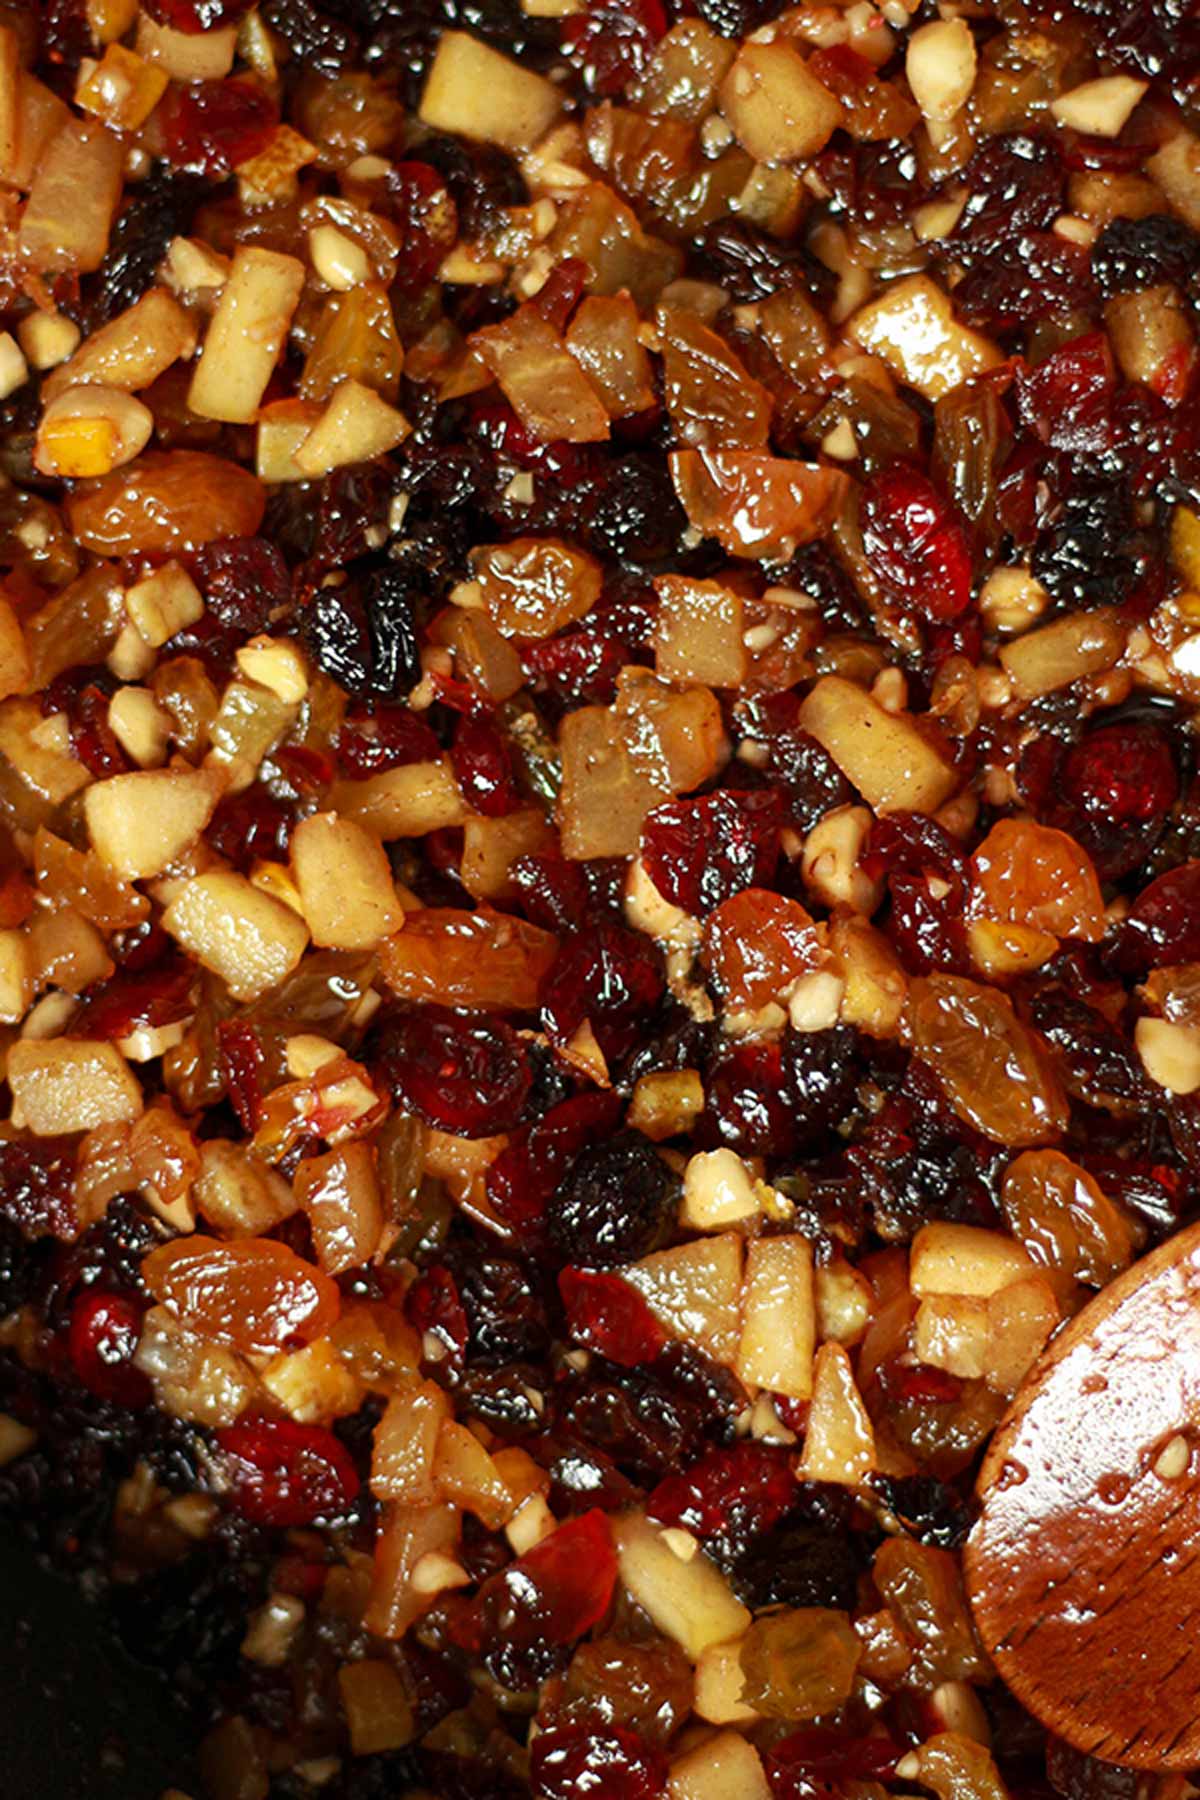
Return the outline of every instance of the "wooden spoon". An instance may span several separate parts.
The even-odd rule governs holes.
[[[1177,1769],[1200,1764],[1200,1224],[1174,1237],[1106,1287],[1056,1339],[1022,1388],[993,1440],[978,1481],[983,1510],[964,1551],[967,1587],[978,1629],[1006,1682],[1029,1710],[1064,1740],[1102,1759],[1144,1768]]]

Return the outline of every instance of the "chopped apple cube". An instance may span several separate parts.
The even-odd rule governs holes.
[[[809,1399],[813,1390],[813,1358],[816,1327],[812,1253],[808,1240],[797,1233],[755,1240],[748,1249],[742,1304],[743,1321],[735,1368],[743,1382],[800,1400]]]
[[[29,684],[32,672],[32,663],[18,616],[9,601],[0,596],[0,700],[4,700],[23,691]]]
[[[1173,207],[1193,230],[1200,230],[1200,135],[1181,127],[1169,133],[1159,150],[1145,162],[1144,171],[1165,195]]]
[[[463,31],[443,31],[419,106],[419,117],[428,127],[486,141],[517,152],[531,148],[557,120],[565,102],[561,88]]]
[[[876,811],[883,813],[899,811],[935,812],[958,787],[958,777],[947,755],[920,731],[909,714],[888,712],[866,691],[842,676],[826,675],[819,679],[801,706],[800,723],[819,742]]]
[[[183,768],[139,771],[92,783],[83,800],[92,845],[106,864],[125,880],[136,880],[156,876],[192,847],[209,822],[222,789],[222,783],[208,773]]]
[[[592,442],[608,439],[610,432],[608,415],[597,393],[551,323],[530,303],[499,323],[476,332],[469,341],[472,350],[490,370],[524,426],[540,441]]]
[[[182,31],[157,22],[144,10],[140,10],[135,45],[137,53],[141,58],[163,68],[172,80],[182,82],[222,79],[230,73],[236,57],[237,25],[220,26],[199,32]]]
[[[16,77],[16,99],[17,115],[11,159],[0,164],[0,179],[23,191],[30,188],[49,144],[67,123],[71,115],[64,101],[26,70],[18,69]]]
[[[18,929],[0,929],[0,1023],[17,1024],[22,1020],[33,999],[33,961],[29,937]]]
[[[290,908],[255,888],[248,880],[234,873],[212,872],[188,881],[163,914],[162,923],[167,932],[201,963],[224,979],[235,999],[249,1001],[257,998],[281,982],[299,964],[308,940],[307,926]]]
[[[440,1429],[434,1460],[434,1478],[441,1497],[450,1503],[473,1512],[487,1530],[498,1531],[514,1512],[513,1496],[489,1452],[468,1427],[454,1420],[447,1420]]]
[[[956,321],[950,301],[943,289],[927,276],[917,275],[889,284],[879,296],[855,313],[846,326],[847,334],[864,349],[880,357],[901,380],[935,401],[965,380],[995,366],[1003,360],[1001,351],[990,339]]]
[[[823,148],[844,119],[840,102],[813,74],[792,41],[780,39],[772,43],[745,42],[719,89],[719,105],[740,143],[758,163],[785,162],[813,156]]]
[[[690,1158],[685,1169],[681,1218],[683,1224],[693,1230],[718,1232],[758,1217],[761,1209],[753,1180],[740,1157],[732,1149],[720,1148],[712,1151],[697,1153]]]
[[[47,146],[39,162],[17,237],[18,251],[33,270],[43,274],[86,273],[98,268],[107,249],[111,226],[122,191],[125,153],[121,139],[99,123],[70,119]]]
[[[40,1137],[71,1134],[137,1118],[143,1110],[142,1089],[113,1043],[58,1038],[45,1041],[23,1040],[12,1045],[8,1052],[7,1077],[12,1094],[12,1122]]]
[[[191,384],[188,399],[189,408],[202,418],[247,424],[254,419],[284,343],[305,281],[305,265],[295,258],[254,245],[240,245],[235,252],[229,277],[220,295]]]
[[[312,478],[347,464],[372,460],[397,447],[409,434],[410,426],[402,413],[382,398],[373,388],[353,379],[341,382],[310,432],[294,454],[296,464],[306,478]]]
[[[379,1248],[384,1222],[375,1151],[371,1144],[358,1140],[346,1143],[321,1156],[303,1158],[296,1169],[295,1185],[299,1201],[309,1218],[318,1259],[326,1274],[336,1275],[369,1262]]]
[[[443,1426],[452,1416],[452,1405],[446,1393],[432,1381],[408,1381],[393,1394],[375,1431],[370,1486],[376,1498],[413,1504],[428,1503],[438,1497],[434,1469],[438,1440]]]
[[[1114,666],[1124,651],[1127,633],[1118,614],[1108,608],[1067,614],[1000,647],[999,661],[1012,682],[1015,698],[1028,701],[1062,689],[1085,676],[1096,674]]]
[[[1117,138],[1150,85],[1147,81],[1127,75],[1112,75],[1093,79],[1061,95],[1050,103],[1050,110],[1060,124],[1085,134],[1106,138]]]
[[[641,1293],[654,1315],[671,1335],[691,1343],[718,1362],[731,1364],[738,1353],[742,1263],[742,1238],[733,1231],[716,1236],[701,1238],[652,1254],[620,1270],[623,1277]]]
[[[721,582],[674,575],[657,576],[653,584],[659,600],[655,638],[655,666],[660,678],[681,683],[697,683],[716,688],[738,687],[745,678],[747,654],[744,638],[744,608],[742,595]]]
[[[735,1598],[725,1577],[701,1551],[684,1561],[671,1546],[669,1536],[650,1522],[640,1510],[626,1513],[614,1521],[620,1579],[632,1598],[647,1611],[659,1630],[679,1644],[694,1662],[711,1646],[742,1636],[752,1620],[748,1609]]]
[[[909,1279],[913,1293],[921,1297],[932,1295],[956,1295],[988,1297],[1018,1280],[1037,1273],[1037,1268],[1022,1245],[998,1232],[976,1227],[937,1221],[922,1227],[911,1245]]]
[[[341,817],[356,820],[372,835],[386,842],[401,838],[422,836],[432,831],[463,824],[466,810],[448,759],[405,765],[362,780],[338,782],[330,792],[330,805]]]
[[[771,1793],[757,1748],[737,1731],[727,1730],[696,1745],[674,1760],[670,1767],[667,1791],[668,1800],[770,1800]]]
[[[696,1663],[694,1709],[699,1717],[714,1725],[755,1724],[762,1716],[742,1698],[744,1677],[740,1662],[740,1639],[711,1645],[702,1652]]]
[[[188,359],[196,349],[197,331],[193,319],[164,287],[153,286],[133,305],[89,335],[71,357],[54,370],[43,384],[42,395],[48,402],[69,387],[95,382],[131,393],[147,388],[176,361]]]
[[[856,1487],[876,1465],[874,1430],[856,1383],[849,1356],[840,1343],[825,1343],[819,1349],[815,1363],[812,1397],[798,1472],[803,1480]]]
[[[344,950],[367,950],[399,928],[403,921],[387,856],[378,839],[352,820],[341,819],[334,813],[321,813],[302,821],[292,836],[290,850],[292,871],[314,944]]]
[[[268,1165],[238,1144],[215,1138],[201,1145],[200,1166],[191,1194],[197,1211],[221,1236],[235,1238],[265,1234],[294,1213],[298,1204],[290,1183]]]

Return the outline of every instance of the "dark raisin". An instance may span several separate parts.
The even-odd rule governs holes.
[[[437,171],[453,199],[461,231],[470,240],[482,239],[500,223],[505,209],[528,203],[529,193],[516,160],[498,145],[473,142],[443,134],[426,138],[419,146],[419,160]]]
[[[971,1509],[954,1488],[930,1475],[895,1476],[877,1475],[872,1478],[872,1485],[909,1534],[925,1544],[948,1550],[958,1550],[965,1541],[971,1521]]]
[[[697,0],[696,10],[713,31],[727,38],[742,38],[767,23],[781,12],[787,0]]]
[[[1116,217],[1108,222],[1091,250],[1092,275],[1105,299],[1119,293],[1136,291],[1168,282],[1184,289],[1196,282],[1200,268],[1200,236],[1183,221],[1163,212],[1139,218]]]
[[[646,869],[661,894],[673,904],[692,914],[707,913],[746,887],[769,885],[779,856],[779,801],[773,790],[761,789],[743,792],[721,791],[696,799],[673,800],[651,811],[643,827],[641,847]]]
[[[697,253],[710,278],[719,282],[736,302],[752,303],[790,286],[799,285],[819,300],[831,296],[834,280],[832,273],[798,242],[776,239],[747,220],[735,217],[720,217],[706,226],[696,240]],[[723,0],[731,12],[744,10],[756,0]],[[773,14],[779,7],[757,7],[757,11]]]
[[[292,55],[305,70],[335,76],[357,56],[358,40],[356,33],[338,16],[340,9],[337,5],[321,6],[310,0],[263,0],[261,10],[265,23],[281,37]]]
[[[967,322],[991,330],[1002,330],[1051,318],[1063,318],[1093,306],[1096,298],[1086,250],[1048,231],[1026,233],[1013,241],[1005,241],[974,256],[964,277],[955,289],[955,305]]]
[[[142,183],[126,191],[129,196],[113,226],[107,251],[96,276],[85,285],[90,295],[87,307],[88,326],[92,331],[135,303],[152,284],[173,238],[188,234],[193,215],[207,186],[197,177],[174,173],[162,165]]]
[[[732,1564],[732,1582],[740,1598],[755,1609],[773,1605],[851,1609],[857,1598],[859,1562],[850,1539],[844,1530],[825,1530],[804,1520],[786,1521],[754,1537]]]
[[[1130,1116],[1153,1104],[1154,1090],[1150,1087],[1133,1044],[1100,1011],[1058,987],[1035,996],[1029,1012],[1034,1025],[1051,1046],[1058,1071],[1069,1093],[1083,1103],[1120,1116]]]
[[[603,1731],[558,1725],[537,1733],[531,1760],[532,1793],[539,1800],[576,1800],[589,1793],[602,1794],[609,1800],[659,1800],[666,1791],[668,1764],[662,1752],[627,1728],[614,1725]]]
[[[0,1138],[0,1213],[31,1238],[50,1235],[66,1239],[75,1236],[76,1220],[72,1195],[76,1163],[75,1142],[66,1138],[28,1138],[15,1134]]]
[[[626,1131],[581,1152],[547,1203],[547,1222],[550,1239],[567,1261],[586,1266],[609,1267],[635,1260],[657,1247],[668,1234],[677,1201],[677,1182],[670,1169],[644,1137],[634,1131]]]
[[[660,0],[588,0],[586,11],[564,20],[561,45],[569,61],[578,69],[589,93],[602,97],[616,97],[648,71],[656,43],[665,34],[669,20]]]
[[[204,595],[207,617],[223,629],[242,637],[261,633],[288,610],[291,598],[291,582],[287,566],[279,550],[264,537],[225,538],[206,545],[195,558],[194,575]]]
[[[368,578],[364,600],[371,659],[370,691],[385,698],[409,691],[420,680],[421,670],[412,585],[402,570],[386,567]]]
[[[1032,572],[1058,605],[1088,608],[1123,604],[1138,582],[1139,562],[1128,495],[1116,485],[1088,486],[1067,497],[1052,523],[1039,533],[1032,558]]]
[[[1054,141],[1015,132],[988,138],[968,161],[961,178],[969,197],[950,238],[957,250],[983,251],[1030,232],[1047,230],[1061,211],[1064,174],[1060,150]]]
[[[650,566],[672,556],[688,524],[662,460],[633,452],[607,462],[600,480],[598,496],[586,511],[581,525],[586,541],[594,550],[619,562]]]
[[[439,1129],[466,1137],[490,1136],[511,1129],[519,1120],[532,1081],[528,1061],[520,1039],[504,1021],[481,1014],[458,1014],[442,1007],[431,1006],[400,1016],[376,1035],[375,1048],[381,1073],[400,1103]]]
[[[788,1027],[782,1043],[782,1065],[794,1135],[805,1142],[814,1141],[831,1130],[854,1102],[857,1080],[855,1053],[857,1038],[852,1027],[840,1025],[820,1031],[798,1032]]]

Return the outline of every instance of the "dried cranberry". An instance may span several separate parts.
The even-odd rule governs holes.
[[[740,792],[723,790],[697,799],[677,799],[651,810],[642,829],[641,851],[647,872],[663,897],[690,914],[707,913],[747,887],[770,886],[779,854],[779,801],[772,789]]]
[[[621,1101],[617,1094],[610,1090],[581,1093],[563,1100],[529,1128],[514,1137],[488,1169],[486,1183],[489,1203],[506,1224],[519,1229],[533,1229],[543,1221],[547,1203],[573,1158],[592,1141],[613,1132],[621,1116]]]
[[[589,912],[590,898],[586,874],[579,863],[565,858],[557,852],[530,853],[517,859],[510,870],[512,880],[520,895],[522,907],[531,922],[556,932],[565,932],[583,925]]]
[[[266,1082],[266,1052],[258,1032],[247,1019],[223,1020],[217,1028],[218,1053],[229,1099],[244,1132],[252,1137],[259,1126]]]
[[[586,1800],[587,1796],[604,1796],[604,1800],[658,1800],[667,1792],[668,1766],[664,1754],[632,1731],[614,1724],[603,1730],[590,1730],[583,1726],[553,1726],[538,1733],[533,1742],[530,1767],[532,1792],[540,1800]]]
[[[1060,776],[1063,798],[1082,815],[1098,823],[1122,828],[1163,820],[1179,796],[1178,775],[1169,742],[1163,733],[1150,724],[1115,724],[1094,729],[1069,750],[1063,762]]]
[[[1047,230],[1062,210],[1063,170],[1060,151],[1055,141],[1024,134],[1001,134],[988,138],[967,163],[960,177],[969,197],[950,238],[956,249],[984,250],[1031,231]]]
[[[322,1427],[285,1420],[261,1420],[221,1429],[214,1434],[235,1509],[251,1523],[282,1528],[296,1528],[345,1515],[358,1495],[360,1482],[351,1454],[332,1432]]]
[[[152,1395],[148,1378],[132,1364],[141,1335],[142,1307],[136,1299],[121,1293],[92,1289],[81,1294],[72,1307],[67,1346],[76,1375],[89,1391],[118,1405],[137,1408],[149,1404]]]
[[[1115,386],[1115,366],[1107,334],[1101,331],[1082,335],[1051,354],[1033,369],[1018,367],[1016,391],[1021,422],[1055,449],[1082,453],[1104,449],[1109,437],[1109,409]]]
[[[498,817],[514,810],[518,803],[512,758],[505,740],[492,720],[481,716],[464,716],[459,720],[451,753],[454,772],[465,801],[474,811],[488,817]]]
[[[564,1664],[568,1647],[602,1620],[611,1602],[617,1575],[617,1561],[608,1519],[595,1508],[567,1522],[500,1573],[483,1584],[467,1612],[451,1622],[451,1634],[460,1647],[480,1656],[496,1680],[516,1691],[530,1687]]]
[[[72,1022],[71,1030],[77,1036],[114,1041],[127,1036],[138,1028],[158,1028],[187,1018],[193,1009],[192,990],[195,977],[194,966],[182,958],[170,955],[141,968],[127,966],[85,995]]]
[[[67,1137],[29,1138],[14,1134],[0,1137],[0,1213],[16,1225],[30,1239],[49,1235],[70,1241],[78,1231],[73,1195],[76,1160],[76,1141]]]
[[[795,1129],[780,1045],[767,1039],[728,1044],[714,1060],[706,1074],[706,1126],[716,1140],[749,1154],[769,1156],[789,1155],[795,1144]]]
[[[649,1515],[665,1525],[683,1527],[706,1539],[726,1530],[732,1514],[739,1514],[742,1530],[765,1531],[779,1523],[796,1499],[796,1483],[787,1450],[757,1442],[744,1442],[728,1448],[720,1447],[709,1450],[682,1475],[670,1476],[655,1488],[647,1504]]]
[[[267,148],[278,122],[277,108],[269,96],[251,80],[239,78],[196,82],[169,92],[161,108],[168,160],[173,164],[210,177],[223,177]]]
[[[186,34],[193,35],[235,23],[249,10],[252,0],[145,0],[144,9],[156,23]]]
[[[381,1031],[378,1041],[380,1071],[399,1103],[438,1129],[463,1137],[484,1137],[510,1130],[520,1119],[532,1078],[524,1047],[510,1025],[491,1015],[457,1013],[441,1006],[429,1006],[399,1016]]]
[[[350,707],[335,741],[337,759],[344,773],[351,778],[361,779],[410,763],[438,759],[442,749],[426,721],[403,705],[380,702],[367,702]]]
[[[631,1262],[655,1249],[669,1232],[677,1202],[677,1182],[670,1169],[645,1138],[633,1131],[626,1131],[580,1152],[550,1198],[546,1212],[550,1239],[563,1256],[576,1263],[604,1267]]]
[[[1121,948],[1150,967],[1200,960],[1200,861],[1188,861],[1161,875],[1149,884],[1136,899],[1125,922]]]
[[[589,0],[585,14],[565,20],[562,31],[562,44],[565,55],[581,72],[588,91],[602,97],[614,97],[647,72],[656,43],[667,31],[668,20],[660,0]]]
[[[647,938],[606,920],[585,931],[578,931],[564,939],[543,983],[542,1004],[547,1031],[556,1042],[566,1043],[587,1019],[606,1057],[618,1057],[630,1049],[644,1030],[647,1017],[660,1000],[665,985],[660,952]]]
[[[837,1790],[844,1783],[885,1782],[893,1778],[902,1748],[887,1737],[844,1733],[829,1727],[812,1726],[803,1728],[773,1745],[764,1755],[764,1769],[774,1800],[810,1800],[814,1794]]]
[[[458,234],[457,209],[444,177],[427,161],[406,160],[391,166],[385,180],[390,209],[400,229],[402,253],[398,269],[399,279],[405,288],[420,288],[433,280],[442,261],[453,246]]]
[[[891,904],[887,927],[909,970],[919,975],[934,969],[965,973],[969,966],[964,917],[966,895],[965,858],[947,832],[936,821],[923,815],[899,813],[874,821],[864,869],[874,877],[886,874]]]
[[[1049,318],[1065,318],[1093,307],[1096,299],[1086,250],[1051,231],[1028,232],[972,256],[968,271],[955,289],[955,307],[970,324],[997,331]]]
[[[966,534],[947,502],[924,474],[904,464],[873,476],[861,496],[860,519],[864,549],[870,569],[889,604],[935,621],[954,619],[970,604],[972,585],[972,558]]]
[[[440,1340],[452,1354],[460,1357],[466,1352],[469,1330],[468,1321],[453,1274],[444,1265],[435,1265],[422,1273],[404,1295],[405,1313],[413,1327],[422,1333],[430,1333]]]
[[[625,1367],[653,1361],[665,1344],[665,1333],[639,1293],[617,1275],[568,1267],[560,1273],[558,1286],[567,1316],[568,1337]]]
[[[629,660],[629,652],[619,639],[602,630],[586,627],[574,632],[561,634],[524,647],[522,658],[525,669],[539,687],[544,687],[564,706],[610,704],[615,695],[617,676]]]

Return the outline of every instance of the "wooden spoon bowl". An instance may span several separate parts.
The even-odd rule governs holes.
[[[977,1484],[983,1508],[964,1551],[967,1587],[978,1629],[1006,1682],[1027,1708],[1065,1741],[1104,1760],[1139,1767],[1176,1770],[1200,1764],[1200,1229],[1198,1224],[1177,1235],[1105,1288],[1054,1341],[1023,1387],[991,1444]]]

